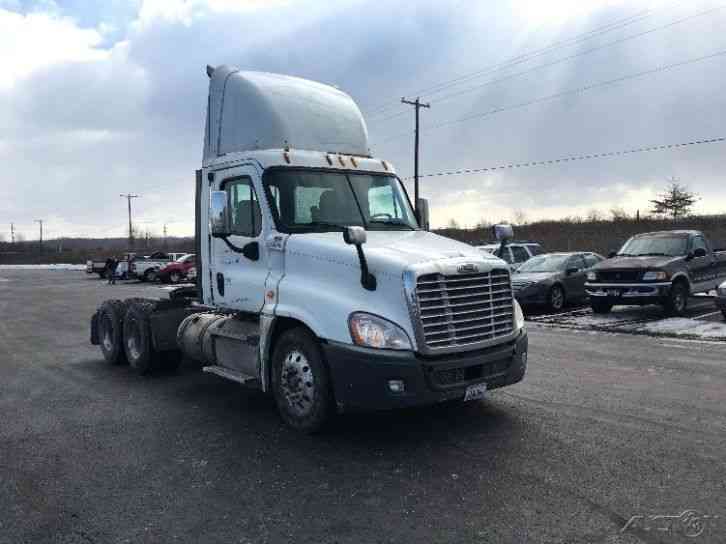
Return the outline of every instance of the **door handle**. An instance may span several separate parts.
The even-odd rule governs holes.
[[[223,273],[218,272],[216,275],[217,286],[217,290],[220,296],[224,296],[224,277]]]

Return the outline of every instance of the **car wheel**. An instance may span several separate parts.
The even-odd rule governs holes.
[[[556,284],[550,288],[547,301],[549,309],[553,311],[560,311],[564,308],[566,301],[565,293],[563,287]]]
[[[611,303],[605,301],[595,300],[591,300],[591,306],[593,313],[598,314],[609,314],[613,306]]]
[[[177,283],[180,281],[181,277],[180,273],[175,271],[169,274],[169,281],[172,283]]]
[[[672,316],[683,316],[685,313],[687,308],[689,292],[688,286],[682,281],[678,281],[673,284],[664,305],[667,313]]]
[[[333,414],[333,402],[328,373],[316,338],[307,330],[301,327],[285,331],[278,340],[273,356],[272,365],[272,386],[277,407],[281,417],[288,425],[297,430],[308,433],[314,433],[321,430]]]
[[[144,277],[144,281],[150,282],[152,283],[156,281],[157,279],[157,273],[156,269],[150,269],[145,272]]]

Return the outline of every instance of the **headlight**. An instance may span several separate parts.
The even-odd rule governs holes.
[[[646,281],[665,280],[668,279],[667,273],[664,271],[649,271],[645,272],[642,279]]]
[[[408,336],[404,330],[395,324],[385,319],[371,314],[361,312],[357,312],[350,315],[349,320],[349,326],[352,339],[355,344],[361,346],[384,349],[409,350],[413,348]]]
[[[523,312],[519,303],[514,299],[514,310],[515,330],[519,330],[523,328],[525,324],[525,320]]]
[[[587,280],[590,281],[596,281],[597,279],[597,273],[594,271],[588,271],[586,275]]]

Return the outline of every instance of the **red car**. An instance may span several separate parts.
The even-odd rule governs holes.
[[[186,278],[190,270],[195,267],[196,262],[196,258],[195,254],[187,254],[172,262],[159,270],[158,276],[161,281],[165,283],[177,283]]]

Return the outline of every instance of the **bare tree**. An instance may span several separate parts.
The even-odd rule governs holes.
[[[527,215],[525,211],[521,209],[518,209],[514,211],[514,224],[517,225],[526,225],[527,223]]]
[[[670,216],[674,221],[681,217],[688,215],[695,203],[699,198],[697,194],[689,191],[684,185],[679,184],[677,178],[670,178],[668,188],[656,198],[650,201],[653,206],[650,213],[658,215]]]
[[[610,214],[613,221],[625,221],[631,218],[630,216],[624,208],[620,206],[616,206],[610,209]]]
[[[590,222],[594,222],[603,221],[604,218],[602,212],[601,212],[595,208],[591,209],[587,212],[586,220]]]

